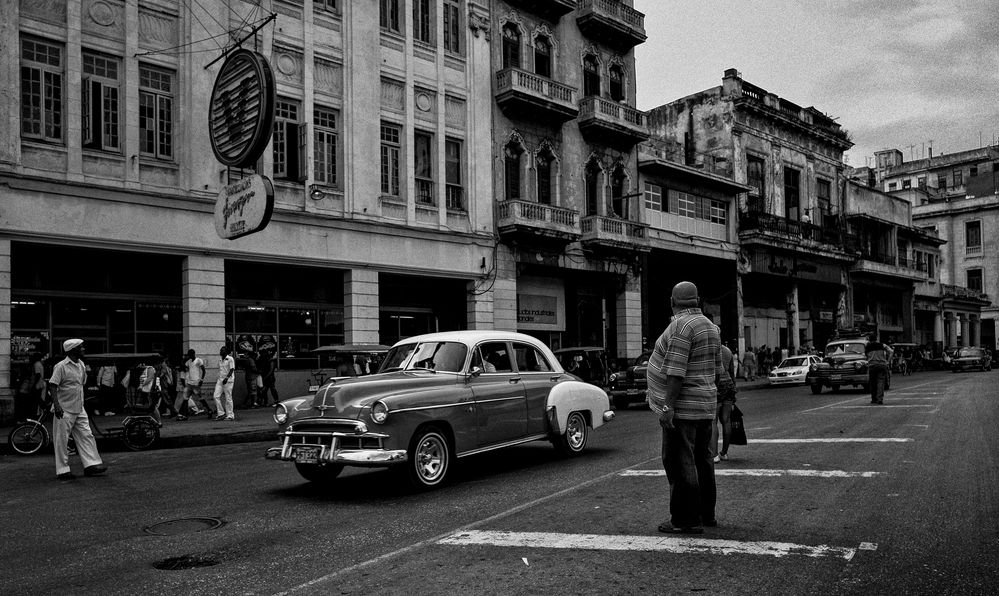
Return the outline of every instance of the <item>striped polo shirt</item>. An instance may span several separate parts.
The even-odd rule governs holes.
[[[682,388],[674,406],[676,418],[692,420],[713,419],[716,411],[716,376],[724,374],[720,348],[721,344],[718,330],[702,313],[698,307],[678,310],[667,328],[657,341],[648,366],[648,390],[650,407],[658,416],[666,402],[667,377],[674,376],[683,378]]]

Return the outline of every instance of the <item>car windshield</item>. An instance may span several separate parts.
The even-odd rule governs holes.
[[[462,372],[467,353],[467,348],[464,344],[457,342],[424,342],[422,343],[402,344],[394,347],[390,350],[379,372],[388,372],[394,370],[412,370],[416,369],[431,370],[439,372]]]
[[[957,357],[980,357],[984,354],[983,350],[976,348],[963,348],[958,353]]]
[[[787,358],[780,363],[779,368],[783,368],[796,367],[804,366],[807,362],[807,357],[795,357],[791,358]]]
[[[848,354],[857,354],[861,355],[865,354],[866,343],[862,342],[851,342],[847,343],[841,343],[831,344],[826,347],[826,356],[834,356]]]

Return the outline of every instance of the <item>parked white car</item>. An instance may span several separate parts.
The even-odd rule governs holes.
[[[778,366],[771,370],[768,376],[769,383],[772,385],[781,385],[804,384],[811,365],[821,362],[821,360],[818,356],[807,355],[803,356],[795,356],[784,359]]]

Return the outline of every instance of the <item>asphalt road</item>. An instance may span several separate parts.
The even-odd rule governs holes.
[[[51,456],[0,456],[0,504],[3,532],[0,542],[0,593],[5,594],[635,594],[711,593],[716,594],[992,594],[999,585],[999,449],[997,408],[999,373],[930,373],[895,378],[883,406],[871,406],[860,390],[814,396],[804,387],[743,392],[738,403],[745,413],[750,445],[731,448],[731,460],[717,465],[719,526],[697,537],[664,536],[655,527],[667,518],[667,483],[660,471],[658,426],[647,408],[620,412],[617,420],[593,433],[584,456],[561,460],[548,443],[536,443],[463,460],[451,485],[430,493],[410,493],[391,471],[347,470],[332,491],[322,491],[301,480],[291,465],[263,460],[264,443],[104,455],[112,470],[106,477],[55,481]],[[168,523],[148,534],[152,525],[188,518],[211,518],[225,523],[213,530],[200,522]]]

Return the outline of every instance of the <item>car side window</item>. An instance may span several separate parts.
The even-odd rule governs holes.
[[[510,357],[509,350],[505,342],[487,342],[480,345],[477,351],[481,354],[482,366],[484,373],[500,373],[513,372],[513,366]]]
[[[521,372],[550,372],[552,369],[545,357],[532,346],[526,344],[514,343],[514,349],[517,360],[518,370]]]

